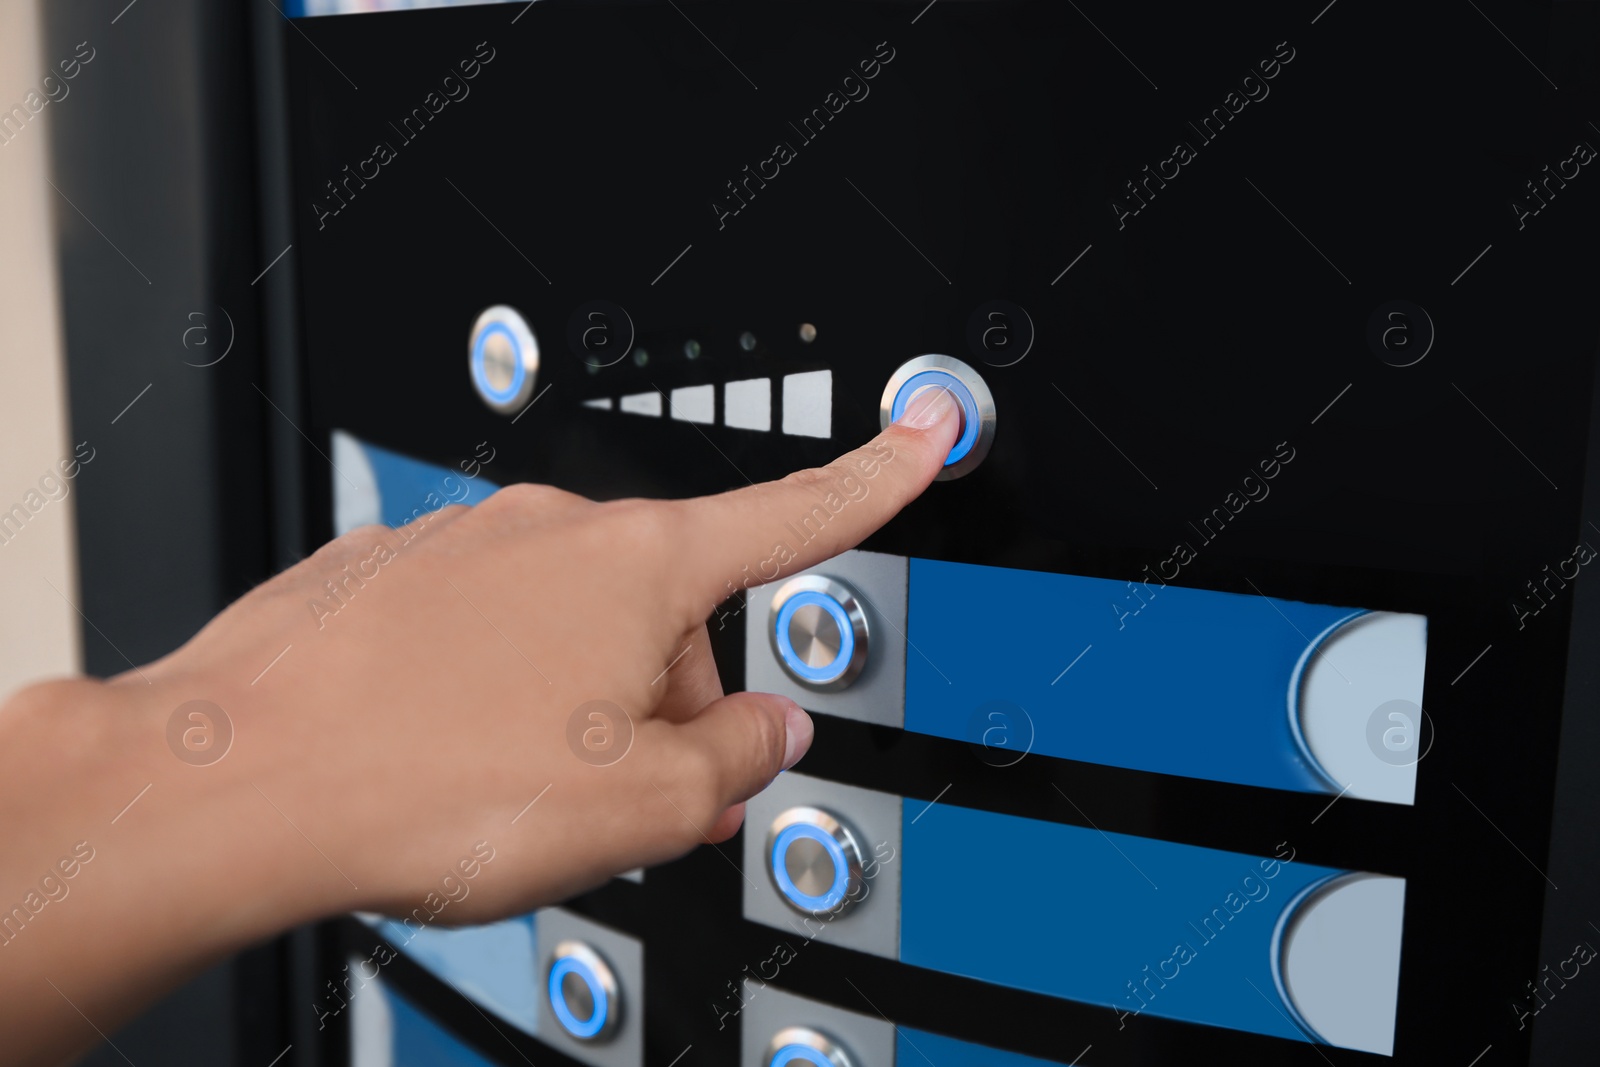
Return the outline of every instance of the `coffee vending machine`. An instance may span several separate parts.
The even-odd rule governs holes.
[[[288,997],[292,1031],[327,1064],[582,1067],[1096,1067],[1185,1062],[1564,1065],[1592,1056],[1582,1000],[1597,929],[1596,594],[1582,579],[1600,544],[1594,382],[1595,85],[1591,4],[1557,4],[1546,49],[1512,7],[1443,9],[1344,2],[1150,8],[1040,0],[549,0],[451,5],[306,0],[265,18],[258,102],[282,130],[265,251],[287,246],[272,321],[289,324],[268,393],[298,425],[275,456],[277,503],[303,515],[309,543],[532,480],[596,498],[700,496],[821,464],[869,439],[925,387],[946,386],[961,401],[963,430],[938,482],[859,549],[740,592],[708,619],[724,686],[786,693],[815,715],[813,751],[749,804],[739,836],[523,917],[466,929],[364,914],[320,927]],[[802,541],[829,518],[820,511],[789,531]]]

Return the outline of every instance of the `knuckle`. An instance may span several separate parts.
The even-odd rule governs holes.
[[[783,716],[765,701],[744,699],[737,715],[728,716],[722,727],[729,735],[717,749],[734,757],[718,761],[707,754],[702,757],[707,763],[701,778],[708,795],[704,798],[714,820],[727,804],[745,799],[754,782],[764,783],[777,774],[785,742]]]
[[[786,743],[786,727],[784,715],[775,708],[763,705],[748,717],[753,735],[751,749],[755,760],[765,762],[764,770],[773,775],[777,775]]]
[[[677,544],[683,525],[683,519],[677,502],[640,499],[624,499],[601,505],[610,537],[626,547],[643,549],[656,548]]]
[[[704,831],[709,832],[720,817],[725,806],[723,801],[726,794],[721,789],[714,774],[709,773],[691,790],[690,795],[697,824]]]
[[[381,523],[371,523],[356,527],[337,538],[335,543],[342,543],[345,547],[368,548],[375,539],[383,539],[393,532],[391,528]]]
[[[805,492],[820,499],[832,495],[857,499],[862,492],[862,470],[857,462],[859,450],[843,455],[824,465],[794,472],[782,479],[782,483]]]
[[[479,507],[497,510],[514,510],[525,513],[538,513],[566,509],[583,498],[552,486],[536,483],[521,482],[504,486],[488,497]]]
[[[685,761],[685,778],[682,785],[686,807],[701,830],[709,830],[710,825],[721,813],[724,790],[722,782],[723,772],[713,754],[707,749],[692,747]]]
[[[320,564],[360,552],[370,551],[376,539],[381,539],[392,533],[391,528],[378,522],[355,527],[323,544],[308,557],[308,561],[314,561]]]
[[[452,504],[430,509],[424,508],[410,521],[397,529],[403,531],[399,536],[402,541],[408,542],[418,537],[426,537],[444,520],[449,520],[459,516],[463,513],[471,510],[467,505]],[[372,544],[367,544],[366,548],[370,550]]]
[[[670,801],[669,808],[671,824],[677,832],[678,839],[687,847],[701,842],[705,833],[720,814],[715,767],[709,754],[696,747],[690,746],[675,754],[670,768],[664,775],[659,787]]]
[[[834,483],[840,475],[836,461],[822,466],[802,469],[785,476],[779,483],[795,488],[806,490],[817,490]]]

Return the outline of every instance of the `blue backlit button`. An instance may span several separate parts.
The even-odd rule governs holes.
[[[854,1062],[838,1043],[826,1035],[805,1026],[791,1026],[779,1031],[770,1042],[764,1062],[765,1067],[854,1067]]]
[[[895,371],[886,386],[880,402],[880,423],[884,428],[900,417],[914,397],[930,388],[948,388],[961,407],[962,431],[947,458],[937,480],[948,480],[962,476],[976,467],[987,456],[995,434],[996,415],[993,397],[984,381],[972,367],[953,357],[936,354],[925,354],[908,361]]]
[[[484,310],[474,323],[469,340],[469,363],[472,382],[481,398],[493,409],[504,414],[519,413],[531,398],[538,370],[539,354],[537,342],[529,326],[515,309],[497,304]]]
[[[620,992],[611,969],[594,949],[581,941],[563,941],[556,946],[548,975],[547,991],[550,1008],[563,1029],[573,1038],[587,1042],[602,1042],[614,1034],[621,1021],[623,1007]]]
[[[842,582],[818,575],[802,575],[782,585],[774,595],[771,607],[769,634],[774,654],[787,674],[802,685],[818,691],[836,691],[846,688],[859,676],[867,661],[869,638],[867,619],[854,591]]]
[[[769,874],[780,896],[795,910],[814,917],[837,916],[859,900],[864,882],[862,854],[855,835],[836,817],[821,809],[800,805],[781,812],[769,828],[767,853]]]

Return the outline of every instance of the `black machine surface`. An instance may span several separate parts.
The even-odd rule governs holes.
[[[938,482],[855,558],[895,562],[902,615],[870,595],[872,656],[899,647],[899,703],[852,711],[816,684],[817,744],[787,787],[896,812],[897,893],[865,934],[814,937],[754,905],[768,825],[563,905],[563,922],[600,927],[639,949],[633,964],[609,956],[637,1046],[523,1032],[402,951],[382,980],[472,1055],[507,1064],[961,1064],[1223,1062],[1573,1063],[1591,1043],[1596,861],[1595,593],[1577,581],[1600,539],[1595,496],[1595,126],[1590,5],[1561,5],[1548,52],[1519,55],[1527,13],[1356,3],[1138,8],[1004,0],[635,3],[546,1],[286,20],[269,86],[285,95],[297,355],[273,388],[314,444],[289,458],[310,542],[335,533],[334,435],[450,470],[491,448],[490,482],[543,481],[596,498],[706,494],[825,462],[876,433],[890,378],[918,356],[941,355],[993,396],[992,447],[960,477]],[[1396,744],[1415,779],[1406,799],[1372,799],[1335,776],[1307,784],[1225,768],[1259,728],[1222,689],[1203,699],[1182,637],[1250,656],[1259,633],[1320,648],[1294,606],[1342,605],[1426,622],[1420,697]],[[1201,921],[1239,879],[1207,879],[1217,856],[1405,880],[1391,1044],[1329,1041],[1291,996],[1230,968]],[[725,686],[772,680],[771,590],[707,608]],[[998,855],[961,836],[956,811],[988,837],[1062,848],[1073,860],[1042,893],[1037,858]],[[1289,984],[1280,927],[1240,905],[1224,938],[1257,939],[1272,976]],[[1058,706],[1015,699],[1013,665],[989,641],[1052,648],[1033,668]],[[351,919],[328,929],[319,971],[371,952],[374,928]],[[1109,927],[1129,945],[1127,971],[1090,974],[1089,931]],[[931,668],[967,700],[941,730],[922,717]],[[1153,915],[1184,884],[1198,884],[1190,930]],[[1043,752],[1052,717],[1106,723]],[[771,1018],[826,1037],[767,1045]],[[513,310],[497,348],[484,341],[480,314]],[[991,736],[991,699],[1021,735]],[[1166,747],[1199,720],[1204,743]],[[945,925],[916,931],[918,900]],[[1203,623],[1149,636],[1187,611]]]

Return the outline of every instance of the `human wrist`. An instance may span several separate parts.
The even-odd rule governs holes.
[[[315,784],[328,764],[309,759],[291,734],[295,717],[266,690],[255,688],[230,669],[198,663],[191,650],[185,649],[139,672],[125,674],[107,683],[108,697],[128,727],[121,756],[149,769],[150,800],[161,818],[151,830],[170,841],[181,835],[197,843],[194,852],[182,862],[197,889],[203,886],[223,907],[215,918],[217,940],[231,949],[299,924],[359,907],[356,885],[319,853],[343,854],[343,844],[314,822],[325,806]],[[171,857],[170,844],[160,851]]]
[[[0,856],[0,909],[9,920],[0,936],[0,1002],[42,1023],[7,1052],[56,1063],[75,1039],[61,1037],[76,1007],[109,1031],[132,1016],[148,1000],[229,954],[310,918],[335,910],[343,902],[315,891],[315,883],[294,876],[289,837],[304,845],[250,786],[249,777],[225,769],[236,752],[210,766],[185,765],[167,746],[166,723],[190,686],[172,685],[169,672],[150,669],[115,681],[57,680],[30,685],[0,702],[0,746],[11,756],[0,790],[0,817],[7,825],[6,848]],[[36,976],[49,972],[60,985],[53,990]]]

